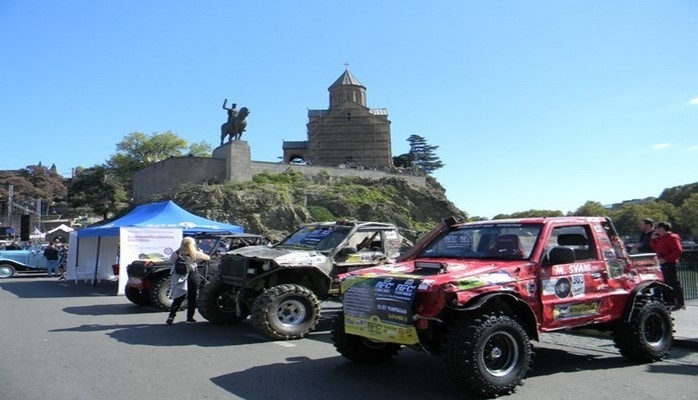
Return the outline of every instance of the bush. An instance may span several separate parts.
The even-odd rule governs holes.
[[[315,221],[332,221],[336,220],[335,216],[328,210],[324,207],[320,206],[308,206],[307,208],[309,213]]]

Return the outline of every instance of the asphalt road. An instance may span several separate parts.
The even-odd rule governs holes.
[[[257,334],[248,322],[233,326],[217,326],[204,322],[184,324],[182,312],[173,326],[164,325],[165,313],[135,306],[122,296],[116,296],[115,284],[102,282],[95,287],[84,283],[62,282],[42,277],[33,276],[0,280],[0,399],[5,400],[84,400],[124,398],[143,399],[307,399],[466,399],[471,398],[448,379],[443,359],[406,349],[390,363],[371,366],[353,364],[337,354],[330,341],[328,321],[306,339],[288,342],[272,342]],[[673,349],[668,360],[646,365],[634,365],[620,357],[608,340],[559,334],[543,336],[541,343],[535,342],[536,356],[532,372],[511,399],[693,399],[698,398],[698,356],[693,350]]]

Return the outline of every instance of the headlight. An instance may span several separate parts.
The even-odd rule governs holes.
[[[271,263],[269,261],[262,263],[262,270],[265,271],[269,271],[271,268]]]

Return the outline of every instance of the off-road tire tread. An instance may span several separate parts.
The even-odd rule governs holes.
[[[320,302],[315,294],[310,290],[300,285],[294,284],[282,284],[267,289],[256,298],[252,306],[251,315],[251,320],[254,327],[260,332],[271,339],[278,340],[294,340],[303,338],[314,329],[318,322],[320,315]],[[268,317],[271,312],[271,307],[278,298],[288,296],[296,296],[306,300],[307,311],[308,317],[304,323],[295,326],[293,330],[284,332],[276,329]]]
[[[660,360],[666,356],[670,350],[673,339],[673,321],[671,316],[665,305],[659,300],[647,298],[642,298],[637,301],[631,313],[629,320],[620,322],[612,334],[615,346],[623,356],[633,361],[641,363],[647,363]],[[662,346],[658,348],[654,348],[648,344],[644,334],[643,322],[653,314],[657,314],[661,319],[665,325],[665,331],[666,335],[663,340],[664,342]]]
[[[470,318],[457,321],[453,323],[446,338],[446,351],[445,358],[448,371],[457,385],[461,385],[466,389],[487,398],[513,393],[530,371],[534,356],[533,348],[527,333],[517,320],[501,312],[489,312]],[[498,328],[516,336],[519,346],[519,366],[507,376],[506,380],[496,384],[489,380],[486,372],[480,369],[478,360],[481,347],[485,345],[482,341],[492,328]]]
[[[211,323],[225,325],[232,324],[236,324],[246,319],[249,314],[247,307],[243,304],[241,309],[242,315],[238,316],[235,312],[225,312],[218,307],[218,298],[220,294],[231,289],[230,285],[225,284],[218,282],[210,282],[204,285],[200,292],[199,297],[197,301],[199,314]]]
[[[172,303],[172,299],[165,301],[167,292],[170,288],[171,282],[171,276],[161,276],[154,281],[152,286],[149,292],[150,299],[153,306],[161,310],[169,311],[170,307]],[[185,309],[187,301],[186,302],[186,298],[179,310]]]

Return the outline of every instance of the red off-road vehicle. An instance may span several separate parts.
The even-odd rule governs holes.
[[[351,272],[342,276],[343,312],[331,334],[336,348],[344,357],[357,362],[377,362],[389,359],[405,346],[445,356],[450,375],[467,390],[488,397],[511,393],[529,372],[533,355],[531,340],[538,340],[539,333],[584,328],[611,332],[616,346],[622,355],[638,362],[650,362],[661,359],[669,350],[673,339],[673,325],[668,302],[664,300],[670,289],[664,284],[656,254],[627,255],[611,221],[600,217],[562,217],[486,221],[462,224],[450,219],[432,232],[396,263]]]

